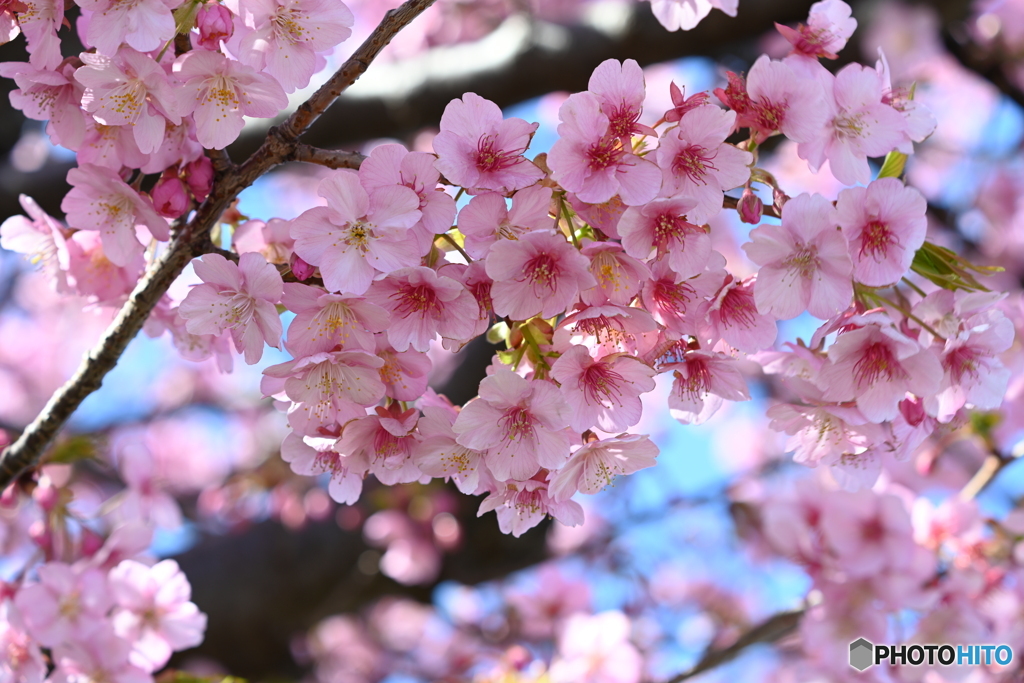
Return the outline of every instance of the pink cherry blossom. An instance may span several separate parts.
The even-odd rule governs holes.
[[[439,275],[430,268],[418,266],[394,270],[383,279],[374,283],[367,294],[367,298],[390,314],[391,322],[387,329],[388,340],[397,351],[406,351],[410,346],[419,351],[426,352],[437,335],[464,343],[469,340],[476,326],[477,303],[471,293],[455,280]]]
[[[559,322],[555,337],[556,345],[565,337],[571,343],[587,347],[595,357],[618,353],[645,356],[654,346],[657,341],[657,324],[648,312],[636,307],[605,304],[598,306],[587,306],[564,318]]]
[[[640,420],[642,409],[640,395],[654,389],[654,370],[634,357],[623,354],[611,354],[594,361],[586,347],[572,346],[552,365],[551,376],[561,384],[562,395],[572,410],[569,426],[575,431],[582,432],[596,426],[603,431],[614,433],[635,425]]]
[[[393,185],[405,186],[415,191],[420,201],[421,220],[418,224],[431,234],[441,234],[451,229],[456,213],[456,205],[453,197],[438,188],[440,174],[435,167],[436,156],[421,152],[409,152],[404,146],[396,144],[385,144],[374,147],[359,169],[360,181],[367,192]]]
[[[498,106],[474,93],[467,93],[460,99],[452,100],[446,107],[440,122],[440,131],[433,141],[433,147],[438,156],[436,167],[450,181],[460,186],[480,191],[486,190],[507,193],[533,185],[544,176],[543,172],[523,156],[538,125],[516,118],[504,119]]]
[[[175,560],[163,560],[150,567],[133,560],[125,560],[112,569],[109,574],[110,590],[117,604],[111,616],[116,632],[133,643],[130,661],[143,670],[152,672],[162,668],[173,652],[195,646],[202,642],[207,620],[191,600],[191,586]]]
[[[555,469],[563,465],[568,456],[569,442],[564,430],[570,422],[570,409],[555,385],[547,380],[527,381],[503,365],[492,375],[481,381],[478,397],[471,400],[461,411],[453,426],[459,444],[471,449],[485,452],[485,460],[492,474],[500,481],[511,479],[524,480],[534,475],[540,467]]]
[[[354,18],[348,7],[339,0],[238,0],[236,4],[240,18],[231,46],[237,46],[238,59],[259,72],[268,73],[288,92],[307,86],[317,66],[316,55],[335,47],[350,36]]]
[[[57,220],[50,216],[31,198],[25,195],[19,195],[19,202],[29,217],[18,215],[7,218],[0,226],[0,247],[23,254],[33,263],[44,269],[53,281],[56,291],[61,292],[67,291],[65,268],[66,254],[61,253],[66,250],[63,228]]]
[[[821,106],[822,86],[814,80],[800,77],[785,63],[771,60],[764,54],[755,61],[748,74],[746,81],[730,72],[729,85],[726,89],[716,89],[715,94],[731,109],[737,113],[736,128],[749,127],[758,145],[775,133],[780,132],[790,139],[800,143],[812,140],[818,135],[829,112]]]
[[[123,46],[114,57],[106,57],[98,54],[82,53],[81,58],[85,64],[75,72],[75,77],[85,88],[81,106],[103,125],[130,125],[141,153],[149,154],[154,152],[163,144],[167,120],[178,126],[181,120],[176,111],[178,103],[167,75],[162,67],[149,56]]]
[[[699,92],[689,97],[685,97],[685,87],[681,90],[674,81],[670,83],[670,96],[674,107],[665,113],[665,121],[672,123],[678,122],[688,111],[708,104],[710,96],[706,91]]]
[[[721,211],[724,191],[742,185],[750,176],[748,165],[752,163],[753,155],[724,142],[732,131],[737,114],[710,104],[690,110],[680,119],[679,125],[664,136],[654,156],[663,173],[662,195],[694,199],[695,205],[686,212],[691,221],[699,224],[704,223]]]
[[[596,204],[607,202],[617,194],[627,206],[643,205],[655,198],[660,188],[660,173],[653,163],[630,152],[622,146],[622,141],[613,134],[608,116],[602,112],[600,100],[592,92],[582,92],[571,95],[559,109],[560,123],[557,130],[560,137],[551,148],[548,158],[552,178],[568,191],[573,192],[581,201]]]
[[[811,6],[807,25],[801,24],[795,29],[776,23],[776,28],[793,46],[794,53],[814,58],[838,59],[837,54],[845,45],[857,27],[857,20],[852,18],[852,11],[849,5],[842,0],[821,0]]]
[[[410,349],[404,352],[398,352],[388,343],[386,335],[378,334],[376,338],[376,356],[384,362],[379,369],[379,378],[385,387],[385,395],[398,401],[413,401],[422,397],[427,389],[428,377],[432,367],[432,362],[426,353]]]
[[[199,31],[199,36],[196,42],[200,47],[214,51],[219,50],[221,41],[228,41],[234,33],[233,14],[224,4],[208,3],[201,6],[196,15],[196,26]]]
[[[111,604],[105,574],[95,569],[73,567],[59,562],[51,562],[38,567],[38,582],[26,584],[17,593],[14,602],[31,635],[43,646],[52,647],[66,641],[83,638],[103,620]]]
[[[333,292],[346,292],[358,295],[366,292],[375,274],[417,265],[421,255],[413,241],[405,239],[407,230],[420,220],[419,199],[414,191],[404,186],[383,187],[368,194],[359,181],[358,174],[347,171],[339,171],[323,179],[317,193],[327,200],[327,206],[309,209],[293,221],[291,234],[295,239],[295,253],[311,265],[319,266],[326,288]]]
[[[282,393],[297,404],[289,416],[289,422],[293,429],[310,436],[319,434],[321,429],[335,429],[351,419],[365,414],[361,407],[374,405],[384,396],[385,386],[380,380],[378,371],[384,364],[384,360],[363,351],[321,352],[266,368],[261,386],[264,395],[270,396]]]
[[[57,69],[62,60],[59,37],[57,33],[65,19],[65,4],[60,0],[22,0],[25,10],[18,13],[18,23],[27,41],[27,49],[30,55],[29,62],[38,69]]]
[[[518,537],[541,522],[549,514],[563,524],[569,526],[577,526],[583,523],[584,515],[582,507],[572,499],[557,503],[549,496],[547,483],[534,479],[522,481],[509,481],[498,484],[496,489],[481,503],[478,515],[494,510],[498,519],[499,529],[504,533]]]
[[[49,679],[53,683],[77,683],[81,681],[103,681],[111,683],[152,683],[153,679],[146,671],[130,662],[129,656],[132,650],[132,643],[116,634],[108,622],[103,622],[81,639],[61,646],[54,650],[53,657],[55,668]]]
[[[345,349],[359,349],[373,353],[376,342],[373,335],[386,330],[390,319],[386,310],[363,298],[327,293],[320,289],[296,283],[284,283],[281,301],[286,308],[297,314],[289,326],[285,347],[297,357],[330,350],[339,346]]]
[[[665,28],[670,31],[683,30],[691,30],[714,9],[719,9],[729,16],[736,16],[738,4],[738,0],[650,0],[654,15]]]
[[[841,182],[848,185],[869,183],[871,174],[867,158],[882,156],[900,145],[906,135],[907,125],[903,115],[882,101],[883,94],[878,74],[874,69],[857,64],[849,64],[834,76],[817,64],[814,70],[824,94],[819,110],[827,111],[825,123],[810,139],[798,141],[798,155],[807,161],[813,173],[817,172],[827,158],[832,174]]]
[[[669,400],[670,411],[673,417],[684,424],[701,424],[709,418],[721,407],[723,400],[740,401],[751,400],[745,380],[736,365],[737,360],[723,354],[696,350],[689,350],[672,358],[661,366],[664,370],[673,370],[673,382]]]
[[[609,134],[622,140],[623,145],[628,145],[633,134],[657,135],[652,128],[638,123],[642,110],[645,93],[645,87],[643,71],[635,60],[628,59],[623,62],[609,58],[596,67],[589,80],[588,91],[594,94],[600,102],[601,110],[609,120]]]
[[[692,278],[684,278],[670,267],[667,259],[662,259],[655,262],[652,267],[652,277],[644,281],[641,296],[643,308],[650,312],[655,321],[664,326],[670,331],[678,335],[687,334],[697,336],[699,319],[697,312],[704,301],[719,290],[724,279],[724,272],[720,266],[715,272],[707,271]]]
[[[659,449],[646,435],[623,434],[616,437],[588,443],[573,454],[567,464],[550,478],[549,492],[553,498],[560,502],[568,499],[577,491],[587,494],[596,494],[609,485],[614,477],[629,474],[655,465]]]
[[[82,98],[83,88],[74,77],[75,67],[71,64],[66,64],[53,70],[37,68],[30,63],[20,62],[0,62],[0,76],[14,79],[19,89],[11,91],[9,96],[11,104],[29,118],[42,121],[48,121],[47,130],[55,144],[59,144],[69,149],[77,150],[83,141],[86,129],[86,116],[79,106]]]
[[[272,77],[216,52],[196,49],[183,55],[174,63],[174,73],[183,84],[179,91],[178,112],[183,116],[192,114],[196,124],[197,139],[206,148],[223,149],[237,138],[243,127],[243,116],[271,118],[287,105],[287,97],[280,84]]]
[[[895,495],[880,495],[865,491],[836,497],[822,509],[821,529],[828,544],[837,554],[837,560],[845,571],[856,577],[868,577],[888,566],[902,568],[908,566],[914,555],[907,552],[908,543],[913,546],[913,531],[910,516],[903,504]]]
[[[415,447],[414,456],[417,465],[423,473],[435,478],[451,478],[459,490],[468,495],[476,495],[480,482],[480,473],[485,467],[482,452],[458,444],[452,426],[457,415],[450,410],[437,406],[423,406],[423,415],[418,424],[422,439]]]
[[[419,412],[416,408],[401,413],[390,411],[379,407],[376,414],[360,418],[346,424],[337,445],[338,453],[345,458],[359,459],[368,463],[369,470],[385,485],[414,482],[422,478],[423,474],[417,466],[413,454],[420,437],[415,430]]]
[[[193,334],[220,334],[229,329],[236,349],[245,355],[246,364],[254,364],[262,358],[264,343],[279,349],[283,328],[275,304],[280,302],[283,291],[281,274],[258,253],[242,254],[237,265],[218,254],[208,254],[193,262],[193,268],[204,283],[191,289],[178,309],[187,322],[187,329]]]
[[[61,207],[67,216],[68,224],[72,227],[84,230],[99,230],[106,256],[115,264],[123,267],[144,250],[136,235],[136,224],[144,224],[155,239],[164,240],[169,239],[169,228],[167,222],[158,215],[150,203],[120,179],[115,172],[107,168],[86,164],[68,171],[67,180],[72,187],[62,202]]]
[[[531,231],[552,231],[556,222],[550,214],[552,189],[541,185],[536,185],[520,190],[513,196],[511,209],[507,207],[504,197],[498,193],[477,194],[459,213],[458,227],[465,237],[465,250],[474,259],[484,258],[492,244],[502,239],[514,240]]]
[[[88,44],[95,47],[101,55],[113,56],[123,42],[142,53],[160,49],[162,45],[173,38],[175,33],[175,22],[171,11],[180,4],[181,0],[78,0],[77,5],[91,13],[84,38]]]
[[[873,314],[864,326],[841,334],[829,349],[829,364],[822,368],[818,380],[827,401],[856,401],[857,406],[869,421],[878,422],[895,418],[898,413],[898,405],[908,391],[925,398],[936,393],[943,375],[942,365],[934,355],[884,321],[884,314]]]
[[[525,320],[536,315],[547,318],[564,311],[575,303],[581,291],[594,286],[598,283],[590,273],[588,259],[571,246],[561,234],[547,231],[527,233],[517,240],[502,240],[492,245],[486,260],[486,273],[494,282],[490,290],[495,313],[516,320]]]
[[[0,652],[6,653],[0,664],[0,681],[15,683],[41,683],[47,674],[47,668],[38,645],[29,635],[16,608],[9,600],[2,600],[0,604]]]
[[[885,436],[879,426],[867,422],[866,418],[855,407],[833,406],[799,406],[787,404],[778,404],[768,409],[767,415],[771,420],[770,427],[792,436],[785,444],[786,451],[794,451],[794,461],[813,467],[820,462],[839,459],[846,455],[857,455],[881,442]]]
[[[664,199],[660,197],[641,207],[630,207],[623,215],[618,227],[626,253],[638,259],[648,259],[655,250],[659,259],[665,260],[674,272],[684,279],[695,275],[703,270],[711,254],[711,239],[705,228],[685,220],[684,215],[695,208],[695,200],[688,198]]]
[[[840,194],[836,205],[838,222],[849,242],[854,268],[854,279],[866,285],[876,287],[891,285],[899,280],[909,269],[915,253],[923,244],[927,232],[926,201],[916,189],[904,186],[897,178],[881,178],[870,183],[866,188],[860,187],[844,189]]]
[[[614,196],[606,202],[596,204],[583,202],[573,193],[567,193],[566,196],[576,213],[593,228],[600,231],[610,238],[618,239],[620,236],[617,230],[617,226],[623,213],[627,208],[618,195]]]
[[[838,218],[835,208],[823,196],[804,194],[789,200],[782,209],[782,225],[763,225],[751,231],[752,242],[742,245],[749,258],[760,266],[754,292],[758,310],[780,319],[791,318],[806,310],[816,317],[827,319],[848,307],[853,295],[851,276],[853,267],[849,255],[847,240],[838,228]]]
[[[92,302],[103,303],[122,303],[134,288],[145,269],[145,259],[142,253],[134,255],[127,265],[119,266],[110,261],[103,249],[100,235],[90,231],[76,231],[65,243],[67,266],[66,276],[69,287],[77,294]]]
[[[769,348],[774,344],[777,334],[777,329],[774,317],[759,312],[756,302],[756,283],[750,279],[738,282],[729,274],[722,286],[710,301],[701,305],[697,314],[698,319],[705,318],[704,337],[711,339],[713,343],[721,339],[738,350],[750,353]]]
[[[590,271],[597,281],[597,285],[581,292],[581,300],[588,305],[599,305],[609,302],[620,305],[628,305],[640,290],[642,283],[648,280],[651,274],[647,266],[624,252],[622,246],[614,242],[596,242],[585,240],[580,253],[590,258]]]
[[[237,227],[232,234],[232,246],[238,253],[253,252],[261,253],[268,262],[276,264],[289,264],[295,240],[290,236],[291,222],[277,218],[272,218],[265,222],[261,220],[252,220],[246,221]],[[197,196],[197,201],[203,201]]]
[[[364,475],[369,466],[365,461],[352,457],[343,457],[338,453],[335,439],[302,437],[292,431],[285,439],[281,447],[281,456],[284,461],[289,463],[295,473],[310,476],[329,474],[328,492],[332,499],[342,504],[351,505],[357,502],[361,494]]]
[[[161,475],[152,455],[145,448],[127,447],[122,449],[118,456],[118,464],[121,475],[128,488],[118,509],[118,513],[123,520],[140,521],[170,530],[180,528],[182,521],[182,514],[180,506],[174,497],[162,488]]]

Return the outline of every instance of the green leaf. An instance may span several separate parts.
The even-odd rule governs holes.
[[[961,289],[971,291],[990,291],[972,274],[990,275],[1003,270],[999,267],[979,266],[968,261],[951,250],[926,241],[923,246],[915,253],[911,268],[916,273],[945,289],[954,290]]]
[[[903,173],[907,159],[907,155],[897,151],[893,150],[886,157],[877,178],[886,178],[891,177],[896,178],[900,178]]]
[[[89,436],[80,435],[70,437],[55,445],[44,460],[48,464],[69,464],[79,461],[96,458],[97,452],[95,441]]]

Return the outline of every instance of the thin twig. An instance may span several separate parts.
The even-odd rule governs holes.
[[[680,683],[732,660],[742,653],[747,647],[759,643],[773,643],[795,631],[804,613],[803,609],[799,609],[775,614],[746,632],[738,638],[736,642],[727,647],[707,652],[693,667],[669,679],[664,683]]]
[[[958,498],[962,501],[969,501],[973,499],[995,480],[996,476],[1010,463],[1014,462],[1015,458],[1009,457],[993,452],[988,455],[977,472],[958,494]]]
[[[281,125],[271,130],[261,147],[240,165],[234,166],[225,153],[210,153],[216,172],[213,188],[190,222],[181,228],[172,225],[172,239],[161,257],[150,267],[100,341],[84,359],[73,377],[54,394],[38,416],[0,456],[0,491],[25,470],[37,464],[44,450],[85,398],[100,388],[104,378],[116,365],[127,346],[140,330],[150,313],[191,259],[214,250],[210,234],[220,217],[239,193],[272,168],[293,158],[298,144],[296,139],[330,104],[366,70],[372,61],[400,30],[432,4],[435,0],[409,0],[399,8],[389,11],[375,30],[333,77]]]
[[[451,235],[446,232],[441,234],[441,237],[447,241],[452,246],[462,255],[468,264],[473,264],[473,259],[468,254],[454,239]]]

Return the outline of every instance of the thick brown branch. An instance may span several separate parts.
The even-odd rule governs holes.
[[[271,130],[261,147],[240,166],[234,166],[224,152],[212,152],[211,157],[218,172],[211,194],[184,229],[172,231],[173,238],[162,256],[153,264],[98,344],[83,360],[75,375],[56,392],[38,416],[0,456],[0,491],[23,471],[37,463],[48,445],[85,398],[100,388],[104,378],[115,366],[129,343],[142,327],[150,313],[191,258],[214,250],[209,233],[224,211],[240,192],[273,167],[293,158],[298,144],[296,139],[334,99],[357,79],[393,36],[435,0],[408,0],[405,4],[391,11],[339,71],[281,126]]]
[[[699,662],[690,669],[675,676],[664,683],[680,683],[732,660],[742,653],[747,647],[759,643],[773,643],[795,631],[804,613],[804,610],[793,610],[776,614],[752,628],[741,636],[735,643],[727,647],[705,653]]]
[[[298,144],[293,154],[292,160],[316,164],[335,169],[358,169],[365,158],[363,154],[338,150],[327,150],[304,144]]]

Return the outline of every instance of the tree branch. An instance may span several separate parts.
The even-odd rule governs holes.
[[[218,172],[210,195],[185,227],[172,231],[173,236],[167,248],[138,284],[129,299],[97,345],[83,360],[75,375],[53,395],[39,415],[0,456],[0,491],[25,470],[37,464],[44,450],[85,398],[100,388],[104,378],[115,366],[129,343],[141,329],[149,314],[192,258],[212,250],[210,232],[224,211],[240,192],[273,167],[292,158],[298,145],[296,139],[330,104],[366,70],[371,62],[399,31],[432,4],[435,0],[408,0],[402,6],[389,12],[367,39],[328,82],[296,110],[285,123],[272,129],[259,149],[240,166],[234,166],[224,152],[216,152],[211,155]]]
[[[805,611],[801,609],[776,614],[752,628],[742,635],[730,646],[705,653],[698,663],[688,670],[679,674],[668,680],[664,683],[681,683],[709,670],[732,660],[742,653],[748,646],[759,643],[773,643],[795,631]]]
[[[324,166],[333,169],[358,169],[365,158],[363,154],[338,150],[327,150],[304,144],[298,144],[292,156],[293,161],[312,163]]]

